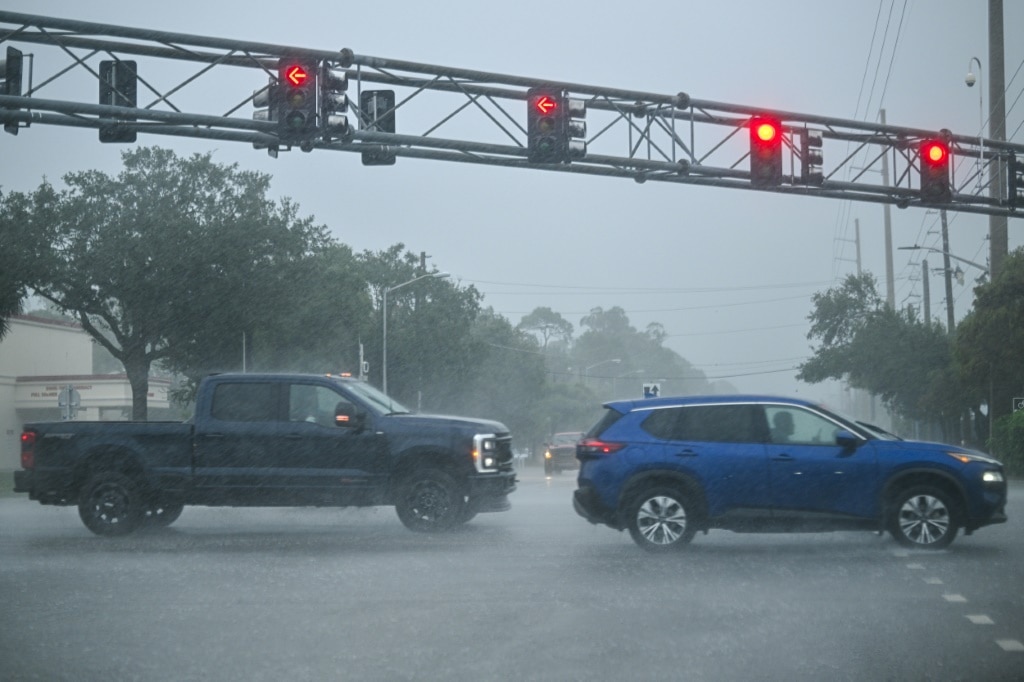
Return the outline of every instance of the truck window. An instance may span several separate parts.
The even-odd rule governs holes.
[[[325,426],[330,426],[334,424],[335,412],[338,404],[342,402],[349,403],[341,395],[327,387],[307,384],[289,384],[289,421],[314,423]]]
[[[222,383],[217,385],[214,390],[211,414],[213,418],[223,421],[254,422],[261,421],[273,421],[276,417],[276,408],[277,384],[252,382]]]

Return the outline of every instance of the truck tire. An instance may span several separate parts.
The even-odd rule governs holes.
[[[132,533],[140,524],[143,517],[142,497],[138,485],[126,475],[115,472],[104,472],[95,475],[86,482],[80,492],[78,508],[80,517],[86,527],[95,534],[103,536],[122,536]]]
[[[401,485],[396,503],[396,511],[401,521],[408,529],[418,532],[434,532],[448,530],[461,521],[463,513],[464,502],[456,482],[449,474],[438,470],[424,470],[413,474],[408,480]]]
[[[185,505],[178,503],[150,503],[145,510],[142,519],[142,525],[146,527],[155,528],[164,528],[169,526],[179,518]]]

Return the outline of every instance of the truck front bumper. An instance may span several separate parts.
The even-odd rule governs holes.
[[[510,510],[511,506],[508,495],[517,489],[515,472],[500,472],[491,474],[479,474],[470,476],[467,481],[467,493],[470,503],[476,512],[493,512]]]

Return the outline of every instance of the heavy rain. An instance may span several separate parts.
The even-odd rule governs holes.
[[[592,8],[532,1],[504,7],[461,1],[341,7],[332,3],[256,8],[238,3],[10,0],[0,12],[1,96],[30,96],[37,109],[0,101],[0,609],[0,679],[21,680],[822,680],[1018,680],[1024,667],[1024,542],[1016,527],[1024,508],[1023,233],[1010,179],[1024,164],[1024,7],[1003,1],[922,3],[642,3]],[[645,551],[636,525],[589,523],[574,496],[653,456],[655,446],[628,448],[609,470],[578,470],[600,448],[608,401],[694,396],[772,395],[805,400],[851,416],[832,475],[853,470],[848,441],[940,441],[964,467],[989,467],[963,500],[1007,490],[1004,523],[965,528],[979,513],[942,486],[925,490],[958,533],[949,548],[920,550],[896,537],[894,517],[869,516],[860,531],[744,533],[716,523],[676,551]],[[583,151],[548,158],[532,110],[537,97],[559,107],[586,100]],[[288,76],[319,83],[309,135],[277,126],[297,100],[270,93]],[[782,171],[759,181],[753,121],[780,122]],[[131,28],[123,35],[53,28],[43,37],[5,12]],[[952,167],[928,189],[924,153],[937,143]],[[821,178],[811,179],[810,133],[823,135]],[[555,433],[584,446],[554,465]],[[360,437],[335,451],[322,444],[343,431]],[[214,376],[221,377],[233,401],[214,402]],[[248,439],[221,452],[201,439]],[[106,118],[134,96],[134,116]],[[338,70],[347,70],[347,107],[341,100]],[[288,433],[253,423],[288,422]]]

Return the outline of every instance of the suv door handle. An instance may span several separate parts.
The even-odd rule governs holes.
[[[772,457],[772,461],[786,462],[795,461],[793,457],[787,453],[781,453],[783,454],[776,455]]]
[[[694,457],[698,456],[698,452],[688,448],[682,451],[674,453],[674,456],[679,457]]]

